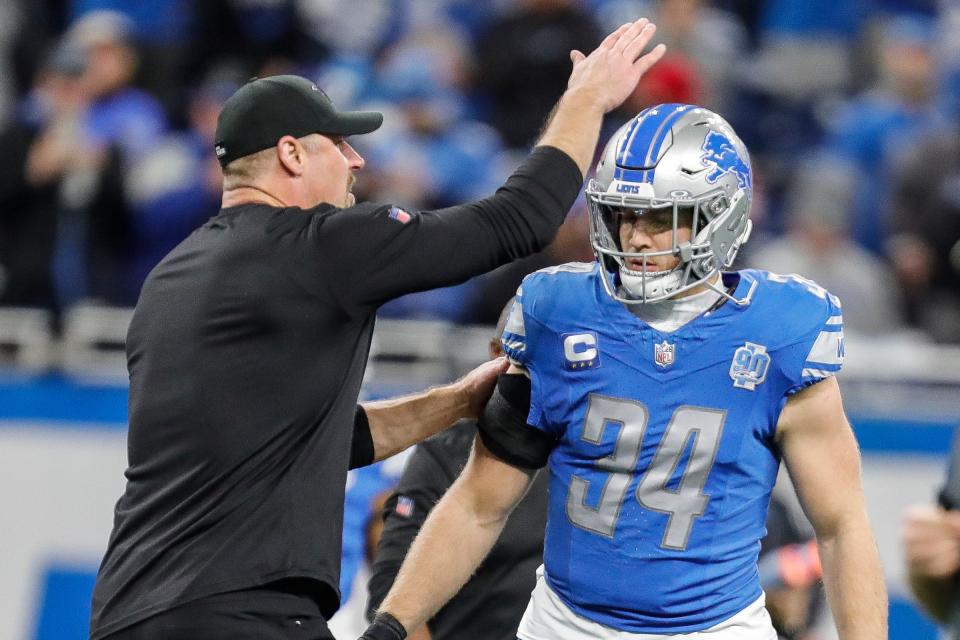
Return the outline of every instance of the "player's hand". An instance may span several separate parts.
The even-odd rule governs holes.
[[[506,370],[509,364],[505,357],[499,357],[482,364],[467,374],[455,383],[466,398],[469,405],[468,414],[464,417],[479,418],[496,385],[498,376]]]
[[[917,505],[909,509],[905,517],[902,530],[902,538],[908,568],[912,574],[933,578],[944,578],[955,574],[960,568],[960,512],[946,510],[934,505]]]
[[[656,26],[644,17],[634,22],[625,24],[606,37],[598,47],[588,55],[576,50],[570,52],[573,68],[568,83],[568,92],[583,93],[595,100],[597,105],[606,113],[618,107],[634,90],[641,77],[662,57],[666,49],[664,44],[659,44],[645,55],[641,55],[656,31]]]

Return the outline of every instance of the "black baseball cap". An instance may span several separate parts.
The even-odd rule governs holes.
[[[281,137],[287,134],[297,138],[316,133],[341,136],[370,133],[382,125],[383,113],[371,111],[338,111],[330,99],[316,84],[305,78],[293,75],[280,75],[252,80],[236,91],[225,103],[219,115],[215,140],[215,152],[222,167],[234,160],[274,146]]]

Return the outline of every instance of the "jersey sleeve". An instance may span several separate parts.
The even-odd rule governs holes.
[[[515,259],[527,256],[544,248],[552,239],[578,194],[582,178],[575,163],[563,151],[539,146],[495,194],[487,198],[441,210],[416,212],[389,205],[363,204],[341,210],[319,219],[315,233],[322,258],[336,277],[329,285],[345,307],[369,310],[404,294],[458,284]]]
[[[523,284],[517,291],[501,337],[501,344],[505,353],[511,362],[525,368],[528,366],[526,346],[526,333],[523,306]]]
[[[836,297],[822,289],[818,290],[823,296],[822,300],[816,304],[816,310],[811,312],[814,320],[812,328],[802,334],[799,340],[783,349],[784,371],[788,380],[786,395],[792,395],[811,385],[840,372],[844,359],[844,344],[842,312],[840,302]]]
[[[531,314],[536,306],[536,297],[541,293],[536,273],[526,277],[518,290],[501,338],[502,347],[509,360],[525,370],[531,381],[530,408],[527,417],[527,425],[556,436],[545,415],[543,380],[543,325]]]

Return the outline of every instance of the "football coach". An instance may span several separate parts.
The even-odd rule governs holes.
[[[339,112],[317,85],[296,76],[265,77],[244,85],[225,104],[218,120],[216,152],[224,171],[222,210],[167,255],[146,279],[128,331],[127,354],[130,380],[127,484],[115,508],[114,525],[93,593],[91,637],[118,639],[332,638],[325,621],[337,610],[344,492],[348,469],[383,459],[463,418],[477,417],[503,366],[488,362],[456,383],[402,399],[357,404],[378,306],[399,295],[457,283],[544,248],[550,242],[577,196],[595,149],[603,116],[629,96],[642,74],[664,54],[662,45],[640,56],[655,27],[644,19],[615,30],[590,56],[571,51],[573,67],[567,88],[532,153],[496,193],[486,199],[438,211],[409,212],[391,205],[356,204],[350,187],[364,163],[347,138],[375,131],[383,120],[378,112]]]

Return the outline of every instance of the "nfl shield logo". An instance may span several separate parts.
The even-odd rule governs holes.
[[[661,367],[667,367],[673,364],[675,355],[675,344],[669,344],[665,339],[663,342],[655,345],[655,363]]]

